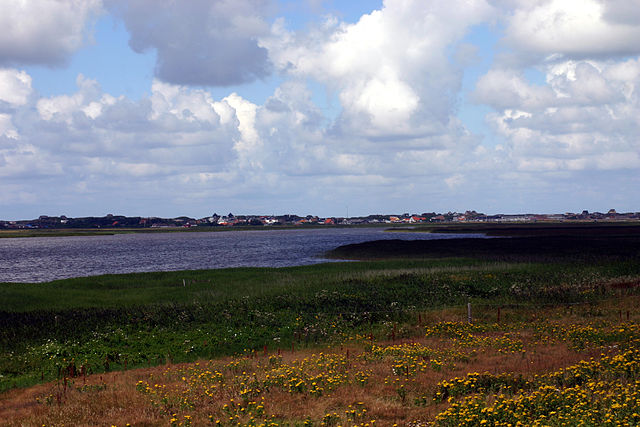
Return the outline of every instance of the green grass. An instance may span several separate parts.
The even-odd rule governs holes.
[[[15,312],[26,312],[38,310],[61,310],[79,308],[107,308],[170,303],[185,303],[222,298],[226,299],[247,296],[267,296],[290,292],[301,293],[313,292],[344,280],[352,279],[379,271],[404,270],[413,271],[425,269],[479,264],[472,260],[458,260],[448,261],[432,260],[423,262],[417,261],[353,263],[330,263],[310,266],[283,268],[239,268],[107,275],[67,279],[35,284],[0,283],[0,311]]]
[[[551,304],[593,301],[621,290],[610,287],[612,280],[633,281],[640,277],[640,263],[633,259],[586,263],[578,258],[555,263],[543,262],[511,262],[458,258],[331,263],[291,268],[246,268],[112,275],[70,279],[38,284],[0,283],[0,390],[60,377],[67,368],[84,366],[91,372],[163,363],[169,360],[178,362],[238,353],[248,349],[287,348],[291,345],[311,346],[359,333],[386,334],[391,322],[402,322],[417,311],[472,303],[511,304]],[[623,292],[635,292],[635,286]]]
[[[244,298],[268,298],[285,295],[305,299],[321,290],[336,291],[368,291],[373,287],[379,292],[408,292],[404,285],[411,283],[411,293],[446,296],[443,285],[447,283],[461,292],[480,297],[484,295],[508,297],[508,291],[513,283],[525,281],[541,286],[546,282],[556,285],[584,280],[593,275],[604,278],[638,274],[640,269],[633,260],[597,263],[537,263],[450,259],[424,259],[338,263],[330,263],[298,267],[276,268],[242,268],[106,275],[68,279],[36,284],[0,283],[0,312],[15,313],[19,312],[54,311],[95,308],[122,308],[160,304],[190,304],[196,301],[201,304]],[[374,302],[376,295],[369,295]]]

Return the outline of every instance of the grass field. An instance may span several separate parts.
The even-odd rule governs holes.
[[[17,425],[217,425],[428,425],[518,425],[574,425],[590,416],[588,425],[638,424],[640,372],[637,363],[640,334],[640,259],[637,238],[631,233],[598,233],[583,236],[536,236],[523,239],[490,239],[482,242],[503,242],[509,250],[460,241],[457,248],[430,247],[422,253],[404,243],[368,247],[370,258],[398,258],[275,269],[251,268],[100,276],[34,284],[0,284],[0,424]],[[467,320],[467,303],[472,307],[472,323]]]

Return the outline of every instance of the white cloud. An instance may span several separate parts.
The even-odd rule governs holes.
[[[215,110],[225,102],[214,102],[208,92],[157,82],[153,84],[150,97],[134,102],[122,96],[117,98],[103,92],[97,82],[78,75],[76,93],[34,100],[35,109],[27,105],[17,112],[7,132],[17,132],[20,136],[22,146],[31,145],[48,157],[48,162],[64,170],[66,179],[75,181],[79,188],[93,188],[86,182],[101,179],[119,180],[129,176],[138,179],[194,173],[215,173],[223,170],[236,156],[233,150],[234,142],[240,140],[236,111],[228,106],[231,117],[223,124]]]
[[[11,116],[8,114],[0,114],[0,137],[3,136],[13,139],[18,139],[19,137],[18,133],[11,120]]]
[[[588,178],[582,175],[581,182],[590,182],[599,197],[606,198],[602,190],[610,185],[601,177],[608,173],[639,169],[640,139],[636,136],[640,133],[638,88],[640,83],[640,49],[635,41],[640,38],[640,21],[631,18],[637,13],[630,5],[638,1],[568,1],[548,0],[537,2],[515,1],[493,2],[502,7],[505,32],[501,42],[512,50],[499,56],[489,71],[477,81],[473,96],[474,102],[488,105],[497,110],[486,117],[496,136],[503,140],[502,151],[493,155],[502,157],[502,173],[524,180],[536,179],[535,184],[542,188],[550,182],[570,188],[572,180],[581,174],[592,174]],[[533,83],[526,77],[529,66],[546,76],[544,81]]]
[[[528,171],[573,170],[604,170],[637,168],[640,149],[640,140],[637,136],[640,132],[640,101],[638,95],[640,84],[640,59],[630,59],[623,61],[569,61],[547,65],[547,86],[532,85],[512,71],[493,70],[479,80],[475,95],[476,100],[493,106],[498,112],[489,115],[488,119],[497,133],[506,139],[511,147],[511,154],[517,168]],[[505,91],[499,91],[498,80],[507,82]]]
[[[60,65],[65,63],[71,55],[85,43],[89,35],[87,25],[98,15],[102,12],[102,0],[0,0],[0,29],[0,65],[31,64]]]
[[[618,24],[637,25],[640,21],[640,0],[602,0],[603,10],[603,17],[606,21]]]
[[[412,0],[389,0],[351,25],[330,16],[313,28],[293,32],[281,20],[266,28],[271,2],[258,0],[173,2],[162,8],[150,0],[109,0],[107,8],[124,19],[135,51],[156,50],[158,61],[149,95],[137,100],[105,94],[96,80],[78,75],[76,92],[39,98],[27,73],[13,69],[0,69],[0,174],[3,184],[0,199],[38,206],[86,206],[90,215],[119,209],[143,215],[210,214],[210,209],[254,213],[300,212],[336,215],[348,204],[351,213],[396,212],[424,210],[528,210],[537,204],[563,206],[581,185],[590,190],[590,200],[610,200],[609,189],[622,188],[632,197],[639,198],[640,136],[640,59],[620,57],[633,51],[626,34],[635,34],[636,26],[624,2],[599,3],[588,0],[584,9],[570,7],[574,2],[507,0],[456,0],[447,3]],[[472,134],[456,116],[465,67],[484,67],[488,47],[465,37],[475,25],[492,24],[498,8],[504,12],[493,32],[506,28],[502,44],[511,48],[510,59],[501,54],[477,83],[472,99],[495,110],[486,117],[492,131],[483,137]],[[236,93],[215,97],[203,86],[253,81],[269,73],[271,61],[283,82],[262,105]],[[532,84],[526,66],[533,67],[546,77]],[[328,92],[326,104],[339,101],[339,106],[321,104],[323,84]],[[74,49],[59,49],[57,58],[67,58]],[[82,19],[84,32],[92,12]],[[77,209],[64,209],[66,214],[78,215]],[[537,35],[534,24],[545,30]],[[548,27],[547,18],[558,22]]]
[[[210,123],[215,125],[219,123],[220,117],[216,111],[214,102],[210,94],[203,90],[188,90],[184,87],[165,83],[155,80],[152,85],[152,93],[151,97],[152,111],[151,118],[155,120],[159,119],[164,114],[171,114],[180,119],[188,122],[192,122],[197,120]]]
[[[476,102],[487,104],[497,109],[508,109],[519,108],[529,111],[539,110],[547,107],[550,101],[555,98],[553,91],[547,87],[538,87],[530,84],[520,71],[512,69],[492,69],[478,80],[474,96]]]
[[[32,80],[30,75],[24,71],[20,71],[13,69],[4,69],[0,68],[0,137],[4,136],[11,139],[19,139],[20,136],[13,122],[12,116],[16,110],[28,103],[32,95],[33,91],[31,85]]]
[[[1,133],[0,136],[0,154],[0,176],[6,181],[29,181],[33,179],[46,179],[62,174],[62,169],[59,164],[51,163],[48,158],[47,153],[41,149],[30,143],[22,141],[22,138],[18,139],[13,139],[9,144],[6,138],[3,142]]]
[[[37,109],[41,117],[45,120],[65,121],[70,124],[73,119],[73,114],[80,112],[84,113],[88,117],[94,119],[101,113],[102,109],[101,103],[95,101],[100,100],[100,88],[97,81],[85,78],[81,73],[76,80],[79,91],[72,95],[62,95],[49,98],[42,98],[37,101]],[[113,98],[107,97],[101,101],[106,104],[112,104],[116,101]]]
[[[174,84],[201,85],[229,85],[245,83],[268,75],[270,70],[266,50],[257,45],[256,38],[268,32],[268,24],[264,21],[271,8],[271,0],[192,0],[186,3],[174,1],[164,3],[159,8],[156,0],[106,0],[107,7],[123,19],[131,36],[129,44],[137,53],[152,49],[157,52],[156,77],[163,81]]]
[[[32,92],[31,81],[31,77],[24,71],[20,71],[13,69],[0,69],[0,102],[4,101],[10,105],[17,106],[26,104]]]
[[[459,4],[403,0],[387,0],[381,9],[362,16],[356,24],[340,23],[332,17],[308,34],[294,33],[286,30],[282,20],[275,23],[271,37],[261,37],[261,44],[268,48],[271,59],[279,69],[291,75],[305,77],[309,76],[325,84],[332,90],[337,91],[343,111],[337,126],[343,133],[379,138],[401,135],[414,137],[421,134],[445,131],[454,110],[455,96],[451,96],[460,88],[461,70],[447,57],[447,49],[459,42],[471,26],[486,18],[492,9],[483,0],[463,1]]]
[[[631,3],[638,4],[637,0],[625,1],[593,0],[552,0],[536,1],[518,0],[514,11],[507,11],[507,26],[503,41],[514,51],[514,55],[524,62],[536,62],[542,59],[573,58],[578,59],[590,57],[615,55],[619,56],[640,54],[640,47],[636,41],[640,38],[640,20],[629,19],[632,15],[621,16],[630,8]]]
[[[56,183],[71,192],[80,192],[89,200],[131,180],[137,187],[125,193],[141,195],[144,190],[158,198],[177,193],[181,199],[223,197],[238,200],[244,199],[268,205],[268,198],[283,198],[306,204],[313,193],[325,202],[324,188],[340,186],[340,195],[356,191],[362,186],[383,186],[396,195],[398,186],[439,188],[469,159],[478,142],[454,116],[455,96],[461,77],[459,65],[446,53],[489,8],[483,2],[472,2],[469,8],[450,9],[416,2],[388,1],[383,9],[366,16],[354,25],[331,23],[308,38],[282,30],[285,37],[300,38],[281,45],[272,38],[263,40],[275,57],[299,60],[299,66],[282,68],[286,80],[263,105],[257,105],[234,93],[217,101],[207,91],[169,83],[160,78],[153,82],[150,96],[136,101],[103,93],[97,81],[78,76],[76,93],[33,100],[35,109],[26,105],[12,123],[26,144],[32,144],[63,173]],[[333,123],[313,101],[313,95],[304,81],[309,76],[337,91],[343,107],[343,114]],[[440,13],[450,14],[456,25],[445,25],[437,19]],[[372,194],[359,196],[364,204]],[[427,177],[431,179],[413,182],[415,177]],[[410,28],[405,28],[404,20],[410,20]]]
[[[461,174],[455,174],[450,177],[445,179],[445,182],[450,189],[455,189],[459,187],[464,184],[465,179],[463,175]]]
[[[243,166],[253,169],[260,169],[262,166],[259,157],[252,161],[251,157],[255,156],[261,149],[262,142],[255,127],[256,114],[257,106],[234,93],[223,99],[235,112],[238,123],[238,127],[241,137],[236,142],[234,147],[242,163],[247,163]]]

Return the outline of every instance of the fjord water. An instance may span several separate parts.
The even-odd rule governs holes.
[[[469,235],[398,232],[389,233],[380,228],[328,228],[327,229],[275,230],[130,234],[95,236],[11,238],[0,239],[0,282],[41,282],[67,278],[105,274],[238,267],[276,267],[304,265],[328,261],[321,257],[326,251],[341,245],[380,239],[393,239],[416,240],[469,237]]]

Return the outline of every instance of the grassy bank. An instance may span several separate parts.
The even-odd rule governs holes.
[[[0,321],[4,326],[0,331],[0,388],[5,389],[57,378],[67,369],[86,369],[90,372],[101,372],[133,366],[150,366],[170,361],[181,362],[233,354],[247,349],[286,348],[293,344],[311,346],[337,339],[344,334],[367,333],[380,329],[385,322],[399,322],[419,311],[464,304],[468,302],[508,305],[526,303],[533,305],[592,302],[618,291],[635,292],[640,274],[640,264],[629,260],[608,261],[601,263],[513,263],[458,259],[442,260],[406,260],[331,264],[279,269],[238,269],[116,275],[71,279],[39,284],[0,284]]]
[[[348,329],[332,340],[308,346],[298,339],[290,346],[276,345],[245,350],[236,355],[184,364],[167,363],[160,366],[90,375],[83,369],[63,372],[58,380],[22,390],[13,390],[0,394],[0,425],[182,426],[201,425],[234,426],[274,426],[405,425],[470,426],[495,425],[580,425],[637,425],[640,393],[640,326],[639,297],[619,288],[616,295],[586,304],[532,306],[528,304],[500,305],[473,303],[473,323],[467,323],[467,306],[432,309],[416,312],[395,321],[384,321],[364,334]]]

